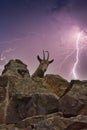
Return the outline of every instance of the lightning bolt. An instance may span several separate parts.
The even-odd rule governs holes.
[[[78,77],[76,71],[77,66],[79,61],[79,57],[80,47],[79,46],[80,42],[83,32],[79,32],[77,36],[76,43],[76,60],[73,67],[72,72],[75,79],[79,78]]]
[[[71,50],[71,53],[67,54],[67,55],[61,63],[59,69],[58,70],[60,71],[65,62],[75,53],[75,48],[72,52]]]

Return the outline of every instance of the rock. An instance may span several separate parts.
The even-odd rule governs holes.
[[[59,114],[60,113],[54,113],[56,114],[45,115],[35,116],[27,118],[15,124],[4,125],[0,125],[0,130],[86,130],[87,128],[87,116],[83,116],[81,115],[71,118],[68,119],[68,118],[61,117]]]
[[[6,113],[5,122],[7,124],[12,124],[16,123],[21,120],[19,116],[18,112],[16,108],[16,104],[12,101],[14,100],[10,100],[8,105]]]
[[[42,115],[52,113],[54,113],[58,111],[58,97],[52,94],[38,93],[39,94],[34,94],[27,97],[17,98],[16,96],[8,106],[7,112],[6,123],[16,123],[21,120],[26,118],[29,117],[37,115]],[[11,113],[13,114],[10,114]]]
[[[28,128],[29,126],[32,127],[32,130],[34,129],[35,130],[74,130],[87,129],[87,116],[78,116],[71,118],[68,119],[68,118],[61,117],[59,114],[60,113],[54,113],[56,114],[45,115],[41,116],[40,114],[40,116],[36,116],[28,118],[27,118],[24,120],[17,123],[16,126],[17,127],[20,129]]]
[[[70,88],[68,89],[66,93],[59,101],[59,111],[63,112],[64,116],[67,117],[75,116],[79,114],[83,114],[83,115],[87,114],[87,81],[72,81],[70,84]]]
[[[47,74],[44,78],[44,83],[43,81],[44,86],[46,86],[48,90],[52,92],[53,93],[54,93],[58,96],[60,97],[64,94],[66,90],[69,86],[69,85],[68,81],[64,79],[58,75]]]
[[[33,116],[38,115],[42,115],[47,114],[54,113],[58,111],[58,97],[52,94],[48,93],[49,94],[41,93],[37,93],[35,94],[34,94],[29,97],[25,97],[20,99],[16,99],[15,104],[16,104],[16,108],[21,119],[25,119],[24,118]]]
[[[7,95],[8,83],[8,78],[5,76],[0,76],[0,124],[2,124],[6,122],[6,113],[7,103],[7,99],[8,101],[7,97],[8,93]]]
[[[22,130],[24,129],[20,129],[16,127],[15,128],[15,124],[12,124],[6,125],[5,124],[0,126],[0,130]]]
[[[6,89],[0,86],[0,103],[1,103],[5,100],[6,94]]]
[[[30,77],[29,70],[28,72],[27,66],[28,65],[26,65],[21,61],[17,59],[15,60],[11,60],[6,64],[2,73],[2,75],[15,76],[20,77],[18,78]]]
[[[73,97],[66,95],[60,99],[59,102],[59,111],[63,112],[63,114],[64,116],[69,118],[70,117],[78,115],[78,113],[82,107],[83,105],[83,103],[82,102],[78,100]]]
[[[24,97],[28,96],[32,94],[39,93],[49,93],[49,90],[47,89],[46,88],[42,83],[42,80],[36,81],[35,81],[30,78],[26,78],[22,79],[20,77],[20,79],[16,77],[12,76],[9,77],[10,84],[11,88],[10,86],[10,95],[15,95],[13,96],[17,95],[17,97],[20,97],[18,98],[23,97]]]
[[[25,79],[18,78],[14,76],[8,76],[5,75],[1,76],[1,81],[2,79],[1,85],[3,86],[1,90],[3,90],[3,92],[5,88],[5,97],[2,101],[2,107],[0,108],[1,118],[4,117],[4,121],[6,123],[16,123],[21,120],[27,117],[29,117],[42,114],[42,115],[52,113],[54,113],[58,111],[58,103],[59,97],[53,93],[51,92],[47,89],[41,84],[42,80],[38,82],[33,81],[31,78],[23,78]],[[3,81],[6,80],[6,85]],[[0,120],[0,122],[1,124],[2,122]],[[4,107],[3,105],[4,102]],[[4,77],[4,80],[3,79]]]
[[[16,123],[21,120],[27,117],[29,117],[42,114],[42,115],[52,113],[54,113],[58,111],[58,103],[59,97],[55,94],[51,92],[42,84],[42,80],[39,79],[39,83],[38,81],[34,81],[30,78],[28,77],[23,79],[21,78],[17,78],[17,76],[12,76],[2,75],[0,78],[1,92],[0,96],[3,97],[0,100],[1,100],[0,115],[0,124],[3,123]]]

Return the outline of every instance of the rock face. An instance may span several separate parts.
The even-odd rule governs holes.
[[[17,59],[15,60],[11,60],[6,64],[2,73],[2,75],[15,76],[22,78],[26,77],[30,77],[29,70],[28,72],[27,66],[28,65],[26,65],[21,61]]]
[[[5,67],[0,78],[0,130],[87,130],[87,81],[72,80],[70,83],[58,75],[47,74],[45,77],[41,78],[35,77],[36,78],[31,78],[28,70],[27,69],[27,65],[25,65],[22,61],[18,60],[11,60]]]
[[[47,85],[47,88],[58,96],[61,97],[67,89],[68,89],[69,85],[68,81],[62,78],[61,76],[57,75],[47,74],[44,78],[44,82],[43,82],[46,87]]]
[[[21,79],[18,78],[13,76],[14,77],[10,76],[12,77],[4,75],[0,77],[1,85],[2,85],[1,89],[1,93],[0,95],[1,99],[1,103],[0,114],[1,112],[0,119],[0,123],[16,123],[21,120],[26,118],[29,117],[37,115],[43,115],[53,113],[58,111],[58,102],[59,98],[56,94],[51,92],[47,89],[46,90],[45,86],[41,85],[41,83],[39,83],[32,81],[33,80],[29,78]],[[2,118],[3,116],[4,118],[4,119]]]
[[[70,85],[70,89],[69,90],[59,101],[59,111],[63,112],[63,113],[66,117],[71,116],[75,116],[79,114],[86,115],[87,115],[87,81],[71,81]]]
[[[8,98],[7,100],[8,92],[7,94],[8,85],[7,87],[8,81],[8,79],[7,78],[2,76],[1,78],[0,76],[0,123],[3,123],[1,124],[5,123],[6,119],[6,112],[7,106],[7,102]]]

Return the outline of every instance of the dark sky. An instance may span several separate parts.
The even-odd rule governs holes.
[[[34,72],[38,65],[39,64],[36,58],[38,54],[42,57],[42,50],[48,50],[50,53],[50,58],[54,58],[55,59],[53,63],[49,66],[47,73],[59,74],[65,78],[71,80],[69,79],[74,78],[72,73],[73,67],[76,61],[76,39],[75,35],[78,31],[82,31],[85,33],[85,37],[86,37],[87,29],[87,0],[0,0],[0,71],[2,71],[3,67],[3,65],[7,63],[9,59],[18,58],[24,61],[24,63],[28,64],[28,67],[31,74]],[[87,73],[86,69],[87,63],[87,45],[86,38],[82,40],[81,39],[81,44],[79,47],[79,61],[76,68],[76,72],[78,76],[78,78],[83,79],[87,79]]]

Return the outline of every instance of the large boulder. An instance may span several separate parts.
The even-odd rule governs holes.
[[[69,87],[69,85],[68,81],[63,78],[60,76],[59,75],[47,74],[44,78],[43,84],[45,85],[43,86],[46,86],[48,90],[52,92],[53,94],[54,92],[57,96],[61,97]]]
[[[0,115],[0,124],[5,123],[16,123],[21,120],[27,118],[25,117],[29,117],[37,115],[43,115],[51,113],[54,113],[58,111],[58,103],[59,97],[55,94],[51,92],[42,85],[41,83],[35,82],[30,78],[23,78],[25,79],[14,77],[16,76],[8,76],[4,75],[0,77],[1,91],[1,95],[0,93],[1,98]]]
[[[28,72],[27,66],[28,65],[26,65],[21,61],[18,59],[14,60],[11,60],[6,64],[2,73],[2,75],[15,76],[19,77],[20,78],[30,77],[29,70]]]
[[[40,83],[36,82],[35,83],[32,79],[28,78],[24,79],[25,80],[20,79],[20,81],[18,78],[10,77],[10,88],[9,93],[12,98],[10,103],[8,107],[8,112],[7,123],[12,123],[16,122],[15,123],[19,120],[24,119],[24,118],[37,115],[53,113],[58,111],[58,103],[59,97],[53,93],[51,92],[42,85],[40,81]],[[14,116],[10,115],[11,110],[12,111],[14,111],[13,115],[14,113],[15,115],[14,121],[12,117]],[[19,116],[15,117],[17,115]],[[13,89],[12,87],[13,85]]]
[[[75,116],[79,114],[87,115],[87,81],[82,81],[76,80],[78,81],[71,81],[70,86],[69,90],[68,88],[67,91],[66,90],[65,94],[59,101],[59,111],[63,112],[64,116],[68,117]]]
[[[11,103],[10,107],[9,105],[8,108],[8,115],[6,119],[7,119],[7,123],[17,123],[19,118],[19,120],[20,120],[24,119],[28,117],[31,117],[37,115],[44,115],[57,112],[58,110],[58,98],[57,96],[50,93],[46,94],[48,93],[35,93],[37,94],[33,94],[27,97],[19,98],[15,97]],[[14,115],[15,118],[15,120],[14,120],[12,115],[10,113],[12,109],[12,113],[14,114],[13,111],[14,111],[16,115]],[[13,110],[12,108],[13,106]]]

